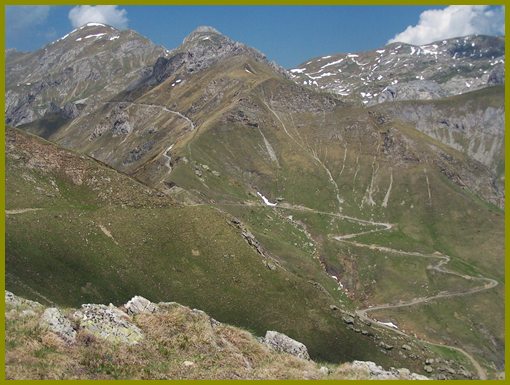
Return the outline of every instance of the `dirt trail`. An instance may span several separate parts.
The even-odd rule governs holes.
[[[13,215],[20,214],[28,212],[37,211],[42,210],[42,208],[26,208],[22,209],[17,209],[5,210],[6,215]]]
[[[299,205],[295,205],[287,203],[281,203],[276,208],[280,208],[308,212],[332,216],[365,225],[371,225],[379,228],[363,231],[356,233],[340,235],[329,235],[329,237],[343,243],[347,243],[358,247],[362,247],[394,254],[405,255],[412,257],[425,258],[437,261],[427,267],[444,274],[454,275],[470,281],[479,281],[481,285],[459,291],[443,291],[433,296],[415,298],[408,301],[400,301],[397,303],[390,303],[382,304],[362,309],[357,309],[355,312],[360,319],[371,322],[382,328],[389,330],[397,334],[411,338],[416,338],[388,325],[383,324],[369,317],[367,313],[378,310],[390,309],[413,306],[435,300],[460,296],[468,295],[491,289],[499,284],[496,280],[484,277],[478,277],[460,273],[449,269],[445,267],[451,260],[450,256],[437,252],[431,254],[427,254],[411,251],[405,251],[377,245],[373,244],[366,244],[350,240],[351,239],[364,234],[391,230],[395,225],[383,222],[377,222],[357,218],[338,213],[325,212]],[[427,344],[443,347],[455,350],[462,354],[470,361],[477,372],[478,377],[483,380],[487,379],[486,372],[476,359],[469,353],[459,347],[432,342],[424,340],[419,340]],[[265,206],[260,203],[229,203],[224,205],[249,206]]]
[[[161,109],[166,112],[176,115],[183,119],[187,121],[190,126],[191,131],[195,130],[195,126],[193,122],[187,117],[181,113],[177,111],[169,110],[166,106],[154,104],[150,104],[134,102],[106,102],[103,104],[127,104],[130,106],[142,106],[150,108],[157,108]]]
[[[383,228],[351,234],[332,236],[333,239],[359,247],[363,247],[384,252],[415,257],[431,259],[436,259],[437,263],[428,266],[428,268],[446,274],[454,275],[470,281],[478,281],[482,283],[481,285],[460,291],[444,291],[432,296],[415,298],[408,301],[400,301],[396,304],[390,303],[373,306],[369,308],[361,309],[356,310],[356,314],[363,320],[374,322],[379,326],[404,336],[411,337],[405,333],[388,325],[385,325],[369,317],[367,313],[379,310],[399,308],[417,305],[434,300],[445,298],[468,295],[491,289],[498,285],[497,281],[489,278],[472,276],[456,272],[445,267],[451,260],[450,256],[437,252],[430,254],[425,254],[417,252],[399,250],[372,244],[365,244],[354,241],[347,240],[364,234],[381,231],[388,231],[394,226],[388,223],[382,223],[370,222],[374,225],[385,225]],[[477,372],[479,378],[483,380],[487,378],[486,372],[474,357],[464,350],[455,346],[434,343],[429,341],[421,340],[426,343],[432,345],[445,347],[456,350],[468,358]]]

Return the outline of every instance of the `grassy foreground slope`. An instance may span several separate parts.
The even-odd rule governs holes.
[[[268,269],[262,258],[242,237],[239,230],[229,224],[229,217],[212,207],[202,206],[183,207],[175,204],[166,197],[91,159],[59,148],[41,139],[9,127],[6,131],[7,154],[6,287],[17,294],[43,302],[71,306],[87,302],[118,303],[135,294],[159,300],[171,300],[203,309],[218,320],[242,326],[261,334],[270,329],[276,329],[306,344],[312,356],[337,362],[355,359],[365,359],[391,365],[401,361],[403,367],[418,367],[419,363],[400,358],[396,352],[387,354],[373,348],[374,340],[346,329],[338,313],[328,307],[336,299],[308,282],[307,276],[301,277],[284,268]]]
[[[74,308],[46,308],[39,303],[21,298],[6,291],[6,378],[11,380],[42,379],[99,379],[103,380],[120,379],[338,379],[428,379],[404,369],[390,368],[386,370],[372,362],[356,361],[339,365],[333,364],[321,364],[307,358],[306,352],[299,342],[286,340],[295,348],[299,347],[299,354],[281,345],[275,345],[275,340],[269,336],[270,344],[247,331],[215,320],[202,310],[194,309],[172,302],[149,303],[151,309],[129,314],[124,306],[85,305],[97,318],[95,325],[99,329],[91,329]],[[68,322],[73,331],[66,327],[66,332],[47,323],[48,315],[58,313],[61,325]],[[136,344],[128,344],[125,335],[120,332],[127,329],[134,333]],[[114,333],[107,336],[98,332],[106,330]],[[116,320],[109,323],[105,313]]]

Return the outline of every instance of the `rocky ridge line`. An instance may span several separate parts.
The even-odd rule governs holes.
[[[65,312],[55,307],[46,308],[39,303],[19,297],[6,290],[5,297],[7,311],[6,316],[10,321],[14,318],[39,317],[39,327],[53,334],[68,346],[75,344],[79,333],[84,331],[92,338],[102,340],[107,343],[126,345],[138,345],[144,338],[144,331],[135,324],[137,316],[145,314],[154,314],[163,313],[169,309],[179,307],[208,320],[213,330],[223,324],[197,309],[191,309],[174,302],[161,302],[156,304],[140,296],[135,296],[124,305],[117,307],[113,305],[89,304],[82,305],[80,309]],[[411,372],[407,369],[399,369],[391,368],[387,370],[370,361],[354,361],[353,363],[341,365],[339,373],[372,379],[398,379],[427,380],[427,377]],[[268,330],[265,336],[254,340],[273,351],[294,356],[299,360],[311,362],[306,346],[282,333]],[[325,366],[317,366],[316,372],[319,377],[326,377],[332,373],[331,369]],[[184,361],[183,366],[195,366],[192,361]]]

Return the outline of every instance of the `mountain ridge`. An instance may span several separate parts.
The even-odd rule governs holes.
[[[295,80],[308,85],[333,92],[364,105],[372,105],[386,101],[414,99],[433,99],[449,96],[492,85],[504,83],[504,38],[480,35],[467,36],[441,40],[423,45],[415,45],[403,43],[391,43],[381,48],[363,52],[334,54],[310,59],[291,71]]]

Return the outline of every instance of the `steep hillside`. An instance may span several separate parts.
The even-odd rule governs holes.
[[[340,96],[342,100],[372,106],[385,103],[374,110],[381,114],[389,114],[397,119],[407,123],[429,136],[461,152],[470,158],[481,163],[488,168],[488,179],[479,186],[468,186],[475,192],[499,207],[503,207],[504,141],[504,89],[504,39],[500,37],[480,36],[467,36],[463,38],[455,38],[420,46],[398,43],[394,43],[376,51],[332,55],[313,59],[290,71],[294,81],[312,88],[328,91]],[[480,192],[490,184],[492,191]]]
[[[72,119],[95,108],[97,104],[120,92],[127,84],[143,75],[157,58],[166,54],[166,49],[157,46],[132,30],[120,31],[110,26],[97,23],[90,23],[72,31],[63,37],[32,53],[12,53],[6,55],[6,123],[15,126],[31,122],[41,118],[51,121],[58,119],[64,121]],[[52,131],[48,130],[40,133],[48,136]]]
[[[315,88],[327,90],[353,101],[361,102],[365,105],[372,105],[386,101],[399,100],[436,99],[504,83],[504,37],[497,37],[477,35],[448,39],[425,45],[418,46],[402,43],[393,43],[375,51],[329,55],[312,59],[291,70],[295,81]]]
[[[504,86],[495,86],[452,97],[431,101],[406,101],[391,103],[387,103],[383,106],[373,107],[375,111],[384,112],[399,120],[409,123],[418,130],[435,139],[463,153],[467,156],[487,166],[494,177],[494,183],[501,192],[504,188],[504,145],[505,123]],[[492,200],[498,206],[503,207],[502,203]]]
[[[205,310],[217,319],[248,328],[259,334],[269,329],[277,329],[305,343],[313,358],[341,362],[356,359],[371,360],[388,366],[396,364],[421,372],[420,362],[384,349],[374,349],[374,344],[384,340],[388,345],[393,341],[391,333],[373,327],[368,336],[354,332],[342,321],[343,311],[348,311],[350,303],[322,271],[317,263],[304,254],[294,255],[295,265],[291,268],[285,254],[279,259],[259,244],[256,238],[242,222],[208,205],[178,206],[164,195],[90,159],[58,148],[54,145],[14,129],[7,129],[6,252],[6,289],[44,303],[75,306],[85,302],[108,302],[119,303],[134,293],[157,299],[170,299]],[[285,236],[302,242],[303,236],[295,231]]]

